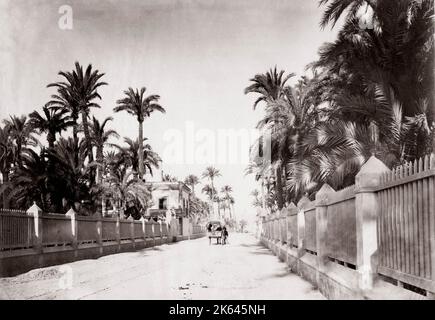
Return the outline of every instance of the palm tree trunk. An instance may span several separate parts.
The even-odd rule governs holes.
[[[262,206],[263,212],[264,212],[268,213],[267,206],[266,206],[265,189],[265,185],[264,178],[262,178],[261,188],[262,200]]]
[[[76,119],[74,120],[73,129],[73,139],[76,145],[78,145],[78,124]]]
[[[82,117],[83,129],[85,137],[85,141],[88,151],[87,149],[88,155],[88,160],[90,164],[94,161],[93,157],[93,153],[92,146],[90,138],[89,128],[87,119],[87,115],[85,111],[82,111]],[[90,174],[90,180],[91,184],[96,181],[95,180],[95,169],[91,167]]]
[[[3,199],[3,207],[4,209],[8,209],[9,207],[9,202],[7,198],[8,196],[6,189],[3,193],[2,197]],[[9,179],[9,173],[7,168],[6,170],[2,171],[3,183],[4,184],[8,183]]]
[[[74,159],[75,163],[78,163],[78,142],[79,144],[78,135],[78,126],[77,117],[75,116],[73,116],[73,138],[75,150]]]
[[[213,178],[210,178],[211,182],[211,203],[212,213],[214,216],[214,194],[213,190],[214,192],[214,187]]]
[[[282,175],[282,169],[280,164],[279,166],[277,166],[275,174],[276,174],[276,186],[277,198],[277,202],[278,210],[281,210],[283,207],[283,194]]]
[[[101,146],[100,145],[97,149],[97,163],[99,164],[97,168],[97,182],[100,186],[102,184],[103,180],[103,162],[104,158],[103,153],[103,147]]]
[[[102,187],[103,181],[103,159],[104,161],[103,152],[103,146],[99,146],[97,149],[97,154],[96,154],[98,166],[97,167],[97,171],[96,180],[99,186]],[[101,198],[102,199],[98,198],[97,203],[97,209],[98,207],[97,213],[100,217],[104,217],[105,207],[105,195],[103,190],[101,194]],[[101,209],[101,214],[100,212]]]
[[[50,150],[53,150],[54,146],[55,138],[55,133],[51,132],[50,131],[47,135],[47,140],[49,147]]]
[[[142,181],[143,177],[144,169],[143,148],[143,122],[139,121],[139,148],[138,152],[139,166],[139,177]]]
[[[231,203],[228,203],[228,207],[230,219],[234,218],[232,216]]]
[[[22,166],[22,160],[21,153],[22,147],[21,143],[17,141],[16,143],[17,145],[17,154],[16,163],[20,169]]]
[[[290,202],[289,197],[288,191],[284,192],[284,197],[283,201],[285,207],[286,205],[286,204]],[[284,165],[283,176],[284,179],[283,186],[286,184],[287,178],[287,167],[288,166]]]
[[[53,198],[54,199],[53,195],[53,191],[51,187],[52,185],[51,181],[52,181],[51,177],[52,177],[51,173],[52,173],[54,169],[52,157],[48,157],[47,169],[48,173],[47,177],[48,191],[48,198],[47,200],[49,209],[52,210],[57,210],[58,208],[59,207],[53,208],[54,202]],[[49,149],[52,153],[54,149],[55,137],[55,132],[48,132],[47,137],[49,148]]]

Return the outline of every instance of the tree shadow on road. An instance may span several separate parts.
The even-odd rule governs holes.
[[[250,251],[250,253],[258,255],[273,255],[273,254],[270,250],[263,248],[258,248],[258,249],[254,251]]]
[[[278,278],[290,277],[295,274],[293,274],[288,267],[283,267],[285,268],[281,268],[281,269],[279,272],[273,273],[263,277],[262,277],[257,280],[265,280],[269,279]]]
[[[259,248],[263,247],[261,243],[259,242],[255,244],[241,244],[238,246],[243,247],[249,247],[247,248],[252,247],[259,247]]]

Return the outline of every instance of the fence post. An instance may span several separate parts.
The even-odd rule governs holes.
[[[130,237],[132,244],[133,250],[135,247],[135,237],[134,222],[134,218],[130,215],[127,219],[130,223]]]
[[[266,217],[261,217],[261,225],[262,231],[261,229],[262,233],[261,235],[263,238],[267,238],[267,234],[266,232],[267,228],[266,221]]]
[[[279,215],[276,213],[274,213],[273,220],[274,231],[274,235],[273,240],[275,245],[278,240],[279,236],[279,232],[278,228],[279,224]]]
[[[101,256],[103,253],[103,224],[102,215],[97,215],[97,220],[96,224],[97,232],[97,243],[99,247],[99,252]]]
[[[277,241],[280,245],[281,241],[281,212],[279,209],[276,213],[276,217],[277,233]]]
[[[281,210],[280,218],[279,223],[280,236],[279,238],[283,246],[287,244],[287,214],[288,212],[287,207],[283,207]]]
[[[326,183],[321,188],[316,194],[316,238],[317,258],[318,268],[320,272],[324,273],[326,269],[326,264],[328,260],[327,232],[327,203],[329,194],[330,194],[336,191]]]
[[[357,270],[359,274],[359,290],[368,290],[372,289],[374,279],[376,275],[377,262],[377,218],[379,214],[380,205],[377,198],[376,188],[380,183],[380,178],[382,173],[390,171],[382,161],[372,156],[362,167],[356,176],[355,183],[355,190],[356,196],[355,200],[356,220],[357,265]]]
[[[33,246],[35,250],[38,254],[42,254],[42,232],[43,234],[42,225],[42,209],[37,206],[35,201],[32,206],[26,211],[27,215],[32,216],[33,216],[34,227],[33,242]]]
[[[146,247],[146,225],[145,221],[146,221],[143,216],[140,219],[140,220],[142,224],[143,236],[144,244]]]
[[[116,240],[118,244],[118,252],[119,252],[121,248],[121,244],[120,229],[120,217],[118,214],[116,217],[116,228],[115,226],[116,234]]]
[[[78,231],[77,214],[74,210],[73,208],[70,208],[65,215],[69,217],[71,222],[72,241],[72,245],[74,252],[74,257],[77,258],[78,254]]]
[[[299,203],[302,206],[299,208],[292,203],[292,208],[293,210],[297,209],[297,216],[298,244],[298,258],[301,258],[305,253],[305,210],[306,200],[310,201],[307,197],[303,197]]]
[[[162,221],[160,220],[158,221],[159,225],[158,227],[160,230],[160,244],[163,244],[163,236]]]
[[[151,221],[151,228],[150,228],[152,232],[153,246],[153,247],[156,246],[156,241],[155,234],[154,223],[153,219],[149,220]]]

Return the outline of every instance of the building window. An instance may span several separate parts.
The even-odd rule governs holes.
[[[166,210],[167,208],[167,199],[166,197],[164,198],[160,198],[159,201],[159,209],[162,210]]]

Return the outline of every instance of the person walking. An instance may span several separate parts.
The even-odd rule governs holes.
[[[209,240],[209,245],[211,245],[211,241],[212,229],[212,225],[210,222],[207,226],[207,233]]]
[[[227,244],[228,232],[226,227],[224,226],[222,229],[222,245]]]

